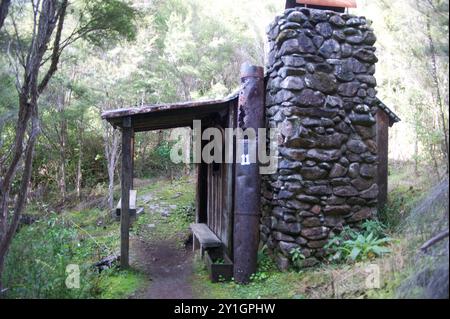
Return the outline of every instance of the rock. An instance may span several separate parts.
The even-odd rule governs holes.
[[[278,72],[278,73],[282,79],[284,79],[291,76],[297,77],[302,76],[306,74],[306,70],[302,68],[286,67],[282,67]],[[301,80],[300,78],[297,79]]]
[[[299,236],[299,237],[296,238],[295,242],[300,245],[302,245],[302,246],[307,244],[309,242],[304,238]]]
[[[361,178],[357,178],[351,181],[352,186],[353,186],[359,191],[367,190],[373,183],[373,181]]]
[[[368,139],[373,138],[376,136],[376,126],[367,127],[365,126],[354,125],[355,130],[360,137],[364,140]]]
[[[332,206],[338,205],[342,205],[346,203],[346,198],[334,196],[333,194],[326,202],[326,204]]]
[[[347,222],[351,222],[350,223],[354,222],[358,222],[363,220],[372,218],[373,216],[373,212],[371,208],[364,208],[355,213],[349,218],[348,217]]]
[[[347,42],[351,44],[360,44],[364,41],[364,37],[360,35],[351,35],[353,36],[348,36],[346,39]]]
[[[297,137],[293,138],[289,138],[285,144],[285,146],[295,148],[311,148],[315,146],[316,144],[314,140],[304,138]]]
[[[324,37],[327,38],[331,37],[333,33],[333,29],[329,23],[327,22],[321,22],[323,23],[318,23],[315,28],[318,33]]]
[[[314,180],[322,179],[326,177],[328,174],[328,172],[319,168],[316,166],[314,167],[306,167],[302,168],[300,172],[305,179]]]
[[[361,61],[367,62],[370,63],[374,63],[378,62],[378,58],[375,55],[373,51],[365,49],[360,49],[353,54],[354,57]]]
[[[341,30],[336,30],[334,31],[333,32],[333,38],[340,42],[344,42],[346,41],[346,37],[345,33]]]
[[[292,250],[299,248],[301,247],[298,244],[290,242],[286,242],[280,241],[278,244],[280,249],[286,256],[290,256]]]
[[[320,201],[317,197],[301,194],[296,197],[299,201],[311,204],[316,204],[320,203]]]
[[[316,146],[322,148],[340,148],[342,144],[346,141],[348,137],[346,135],[339,133],[335,133],[331,135],[324,135],[326,136],[321,135],[316,137],[317,143],[316,141]]]
[[[288,208],[296,210],[296,211],[307,210],[312,206],[306,203],[303,203],[296,200],[289,200],[286,204],[286,205]]]
[[[281,82],[280,87],[284,89],[295,90],[301,90],[304,88],[304,84],[302,80],[302,79],[297,76],[288,76]]]
[[[311,208],[311,212],[316,215],[319,215],[320,214],[322,210],[321,206],[317,205],[316,205]]]
[[[291,39],[296,37],[298,33],[297,31],[290,29],[286,29],[288,30],[283,30],[276,39],[275,42],[279,45],[286,41],[286,40]]]
[[[316,227],[312,228],[307,228],[302,230],[301,232],[301,236],[311,240],[319,240],[327,238],[328,236],[329,231],[328,228],[322,227]]]
[[[350,18],[350,19],[346,21],[345,25],[347,26],[356,27],[365,24],[365,21],[362,19],[358,18],[354,17],[356,18]]]
[[[346,58],[352,56],[353,50],[352,46],[349,44],[345,43],[341,45],[341,54],[342,58]]]
[[[349,118],[352,123],[353,124],[357,125],[370,127],[376,123],[376,121],[372,115],[370,114],[360,114],[352,113],[349,117]]]
[[[280,154],[289,158],[295,161],[303,161],[306,159],[306,155],[307,151],[306,150],[292,149],[288,148],[284,148],[281,150],[280,148]]]
[[[314,36],[312,39],[313,42],[316,47],[316,48],[320,48],[322,45],[324,41],[324,38],[322,36],[316,35],[318,36]]]
[[[287,30],[294,30],[294,31],[302,28],[302,25],[298,23],[292,22],[288,22],[284,24],[280,27],[280,30],[284,31]]]
[[[284,256],[280,254],[277,254],[276,261],[277,267],[278,267],[280,271],[288,271],[290,266],[290,262],[289,259]]]
[[[367,147],[363,141],[359,140],[351,140],[347,142],[347,149],[352,152],[358,154],[359,154],[363,153],[367,151]]]
[[[342,155],[342,153],[338,150],[325,150],[313,149],[309,151],[308,151],[306,155],[306,158],[314,160],[321,162],[326,162],[335,161],[339,159]]]
[[[338,93],[343,96],[350,97],[351,97],[355,96],[357,92],[360,87],[360,84],[357,82],[349,82],[351,83],[347,83],[341,84],[338,88]]]
[[[308,227],[308,228],[321,226],[322,223],[321,222],[319,218],[315,217],[310,217],[312,218],[305,218],[303,222],[302,223],[304,227]]]
[[[344,176],[347,172],[347,168],[346,168],[341,165],[336,163],[333,167],[330,173],[329,177],[332,178],[340,177]]]
[[[314,90],[309,89],[305,89],[299,94],[298,98],[297,102],[298,102],[300,106],[307,107],[318,107],[323,106],[323,105],[325,101],[325,97],[322,93],[313,91]]]
[[[379,193],[378,185],[377,184],[373,184],[370,188],[366,190],[361,192],[360,194],[361,198],[368,199],[373,199],[377,198],[377,197]]]
[[[307,245],[307,247],[314,249],[322,248],[328,244],[328,240],[321,240],[317,241],[309,241]]]
[[[315,71],[319,72],[328,73],[332,73],[334,69],[332,66],[326,63],[320,63],[315,66]]]
[[[363,73],[367,72],[367,67],[355,58],[349,58],[342,64],[352,72],[355,73],[360,74],[358,73]]]
[[[359,193],[354,187],[350,186],[341,186],[339,187],[335,187],[333,190],[333,194],[337,196],[344,197],[350,197],[357,196]]]
[[[370,32],[367,32],[364,38],[364,44],[371,46],[374,45],[377,40],[377,38],[374,32],[368,31]]]
[[[289,56],[284,56],[281,58],[284,65],[288,67],[300,67],[305,65],[305,61],[301,56],[297,55],[287,55]]]
[[[351,207],[348,205],[334,205],[336,206],[326,205],[324,209],[324,213],[327,215],[346,215],[351,212]]]
[[[330,23],[337,27],[344,27],[346,24],[344,20],[338,15],[333,15],[329,20]]]
[[[376,87],[377,86],[377,82],[376,78],[372,75],[358,75],[357,78],[359,81],[367,84],[372,87]]]
[[[308,17],[306,15],[299,11],[294,11],[288,15],[287,20],[291,22],[302,23],[308,21]]]
[[[340,52],[340,47],[339,43],[336,40],[332,39],[328,39],[330,40],[326,40],[319,49],[319,53],[326,59],[336,57],[336,54]]]
[[[288,191],[283,190],[278,193],[278,199],[289,199],[294,197],[294,194],[293,193]]]
[[[274,231],[273,236],[277,241],[291,242],[295,242],[296,241],[294,237],[284,234],[280,232],[275,232]]]
[[[336,91],[337,87],[337,83],[335,77],[326,73],[318,72],[315,73],[306,75],[305,80],[305,82],[306,86],[312,89],[320,91],[324,93],[330,94]]]
[[[344,226],[343,225],[345,222],[344,218],[341,216],[335,215],[325,216],[324,225],[326,227],[328,227],[334,230],[335,229],[340,229]]]
[[[348,178],[335,178],[331,180],[331,185],[334,187],[345,186],[349,186],[350,184],[350,179]]]
[[[283,42],[279,51],[279,54],[282,56],[289,55],[297,53],[302,53],[299,47],[299,43],[297,39],[295,38],[293,39],[289,39]]]
[[[375,177],[377,172],[377,168],[376,165],[364,164],[361,167],[360,172],[361,176],[368,178],[373,178]]]
[[[342,108],[344,104],[343,100],[339,97],[335,96],[327,96],[325,104],[326,107],[331,108]]]
[[[334,73],[337,79],[344,82],[349,82],[354,80],[355,76],[353,72],[351,70],[346,64],[341,64],[343,65],[337,65],[335,69],[335,73]]]
[[[320,185],[316,186],[313,186],[306,188],[305,193],[308,195],[323,196],[332,194],[332,190],[330,186],[324,185]]]
[[[314,44],[311,39],[307,36],[303,34],[300,34],[297,39],[298,45],[298,47],[300,51],[300,53],[315,53],[316,51]]]
[[[297,170],[301,168],[302,167],[302,163],[297,161],[292,161],[284,160],[279,163],[279,169]]]

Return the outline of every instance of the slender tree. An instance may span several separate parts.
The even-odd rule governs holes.
[[[40,95],[44,92],[50,81],[58,69],[59,62],[64,49],[80,39],[86,39],[101,46],[104,40],[125,38],[132,39],[135,34],[134,20],[136,11],[123,2],[118,0],[98,1],[86,1],[78,16],[79,26],[71,32],[67,38],[63,39],[63,31],[68,13],[69,0],[32,0],[33,23],[29,45],[25,46],[17,31],[18,23],[12,18],[16,38],[14,38],[17,61],[17,66],[16,83],[19,97],[18,102],[19,109],[15,130],[14,141],[10,150],[10,157],[6,165],[5,174],[0,177],[0,294],[3,290],[2,279],[5,257],[18,226],[21,215],[25,207],[32,172],[33,154],[37,138],[40,132],[40,120],[38,103]],[[11,199],[13,191],[12,185],[18,179],[19,187],[12,204]]]
[[[3,25],[5,20],[8,13],[9,7],[11,3],[11,0],[1,0],[0,5],[0,31]]]

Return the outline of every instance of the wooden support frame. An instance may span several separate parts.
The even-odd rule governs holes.
[[[378,201],[378,208],[379,210],[383,209],[387,203],[388,195],[388,154],[389,150],[388,146],[389,140],[389,125],[390,121],[389,117],[387,113],[380,109],[376,112],[376,122],[377,120],[376,128],[378,160],[377,175],[377,182],[379,190]]]
[[[130,217],[130,190],[132,189],[133,177],[133,136],[134,134],[132,124],[131,117],[126,117],[123,119],[122,132],[122,159],[121,182],[121,223],[121,249],[120,264],[122,269],[125,269],[129,267],[129,239]]]

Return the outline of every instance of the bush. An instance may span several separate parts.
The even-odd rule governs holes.
[[[41,220],[30,226],[23,227],[14,239],[6,260],[4,275],[4,284],[7,289],[6,298],[79,298],[92,298],[96,290],[97,276],[90,264],[82,263],[86,248],[82,246],[78,239],[79,235],[77,230],[72,226],[56,216],[53,216],[47,220]],[[65,284],[67,276],[66,267],[72,263],[80,266],[80,289],[68,289]]]
[[[330,250],[333,253],[329,257],[330,261],[335,262],[352,261],[350,262],[362,261],[375,258],[391,252],[391,250],[385,246],[393,240],[391,238],[387,237],[384,231],[385,226],[378,221],[370,220],[362,223],[362,231],[358,232],[348,226],[344,227],[343,231],[337,236],[331,239],[325,248]]]

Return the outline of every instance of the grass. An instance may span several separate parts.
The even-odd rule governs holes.
[[[99,297],[102,299],[122,299],[127,298],[131,295],[138,289],[142,287],[146,281],[145,276],[141,273],[132,269],[127,271],[114,271],[108,272],[104,275],[101,275],[103,279],[100,284],[100,288],[101,292]]]
[[[194,220],[195,210],[194,202],[195,194],[195,184],[190,177],[183,177],[175,181],[165,180],[160,180],[138,190],[138,206],[142,206],[146,208],[146,213],[139,217],[133,227],[133,232],[138,236],[147,241],[169,241],[174,242],[181,247],[183,246],[190,233],[189,226]],[[150,192],[154,197],[147,203],[142,202],[142,196],[149,194]],[[171,213],[166,217],[160,213],[164,211]]]

